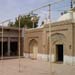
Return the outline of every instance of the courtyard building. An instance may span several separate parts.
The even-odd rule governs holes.
[[[4,27],[3,30],[3,42],[2,39],[2,27],[0,27],[0,56],[2,56],[2,42],[3,44],[3,55],[4,57],[17,56],[19,55],[18,46],[19,42],[18,38],[19,40],[18,35],[18,28]],[[21,45],[21,56],[23,53],[23,47],[22,43],[23,41],[23,37],[21,35],[21,41],[20,39]],[[19,30],[22,31],[22,30],[23,29]]]
[[[48,61],[55,62],[70,63],[75,63],[75,12],[73,8],[71,11],[71,12],[66,13],[62,15],[61,16],[56,22],[51,22],[50,24],[49,20],[47,24],[47,22],[43,24],[43,25],[38,28],[34,28],[28,29],[24,28],[20,30],[21,33],[20,38],[20,53],[21,53],[20,55],[25,56],[23,57],[37,60]],[[7,57],[14,56],[18,56],[19,54],[19,29],[18,28],[4,27],[3,30],[3,56]],[[0,27],[0,56],[2,56],[2,27]]]
[[[51,23],[47,23],[43,24],[40,28],[25,29],[25,31],[24,36],[25,34],[24,40],[25,38],[24,43],[25,44],[24,47],[25,45],[24,50],[24,56],[28,58],[40,60],[55,62],[70,63],[75,63],[75,12],[71,10],[71,13],[69,10],[69,12],[62,15],[61,16],[56,22]],[[51,52],[50,50],[51,48]],[[51,60],[50,58],[51,56]]]

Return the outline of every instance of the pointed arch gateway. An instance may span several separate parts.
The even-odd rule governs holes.
[[[38,42],[34,39],[33,38],[30,42],[29,47],[30,54],[30,58],[35,59],[37,59],[38,49]]]
[[[52,35],[51,34],[51,39],[52,43],[51,41],[52,45],[53,57],[53,61],[56,62],[64,62],[64,55],[66,48],[66,38],[64,34],[60,33],[56,33]]]

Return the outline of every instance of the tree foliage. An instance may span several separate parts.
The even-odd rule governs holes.
[[[23,27],[32,28],[33,26],[33,22],[31,20],[32,16],[30,14],[28,15],[20,16],[20,27],[23,28]],[[12,22],[10,22],[9,26],[12,27],[19,27],[19,22],[18,18],[16,18],[14,23]],[[35,20],[34,24],[35,29],[38,25],[37,26],[39,18],[38,16],[34,16],[36,17],[36,22]]]

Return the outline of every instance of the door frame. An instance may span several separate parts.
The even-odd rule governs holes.
[[[62,44],[56,44],[56,62],[63,62],[64,60],[64,45]],[[63,49],[63,51],[62,56],[63,54],[62,58],[63,56],[62,61],[59,61],[58,58],[58,53],[59,49],[58,51],[57,46],[60,46],[58,45],[62,45]]]

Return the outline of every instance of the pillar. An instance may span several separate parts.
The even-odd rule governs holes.
[[[10,56],[10,38],[8,36],[8,56]]]

